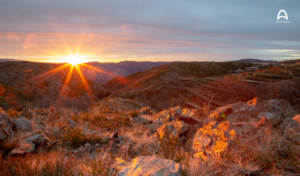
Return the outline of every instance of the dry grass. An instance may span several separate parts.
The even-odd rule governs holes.
[[[66,145],[67,143],[71,144],[71,147],[76,148],[77,148],[84,145],[84,144],[89,143],[93,145],[94,145],[97,143],[101,143],[102,141],[102,140],[99,135],[88,134],[84,133],[81,128],[77,127],[76,128],[70,127],[69,127],[65,133],[61,135],[61,139]]]
[[[34,154],[29,156],[21,157],[10,157],[4,160],[1,156],[0,159],[0,176],[11,176],[15,175],[26,176],[38,176],[42,175],[47,176],[52,176],[85,175],[89,176],[102,175],[106,176],[115,175],[118,171],[112,167],[114,161],[110,158],[103,159],[97,158],[93,160],[89,159],[89,157],[81,159],[71,155],[67,155],[60,151],[55,151],[50,153],[42,154]]]

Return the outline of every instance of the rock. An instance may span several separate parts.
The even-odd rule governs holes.
[[[227,121],[218,123],[218,121],[214,121],[197,130],[197,131],[194,137],[192,145],[192,149],[194,153],[194,157],[200,157],[205,159],[208,156],[212,154],[216,154],[224,152],[233,148],[233,146],[236,140],[242,143],[247,140],[247,138],[251,137],[251,139],[260,138],[266,133],[266,131],[270,129],[270,125],[266,122],[262,122],[258,124],[255,122],[231,122]],[[261,120],[267,120],[265,117]]]
[[[191,110],[189,109],[183,109],[182,112],[183,115],[191,116],[195,116],[197,111],[196,109]]]
[[[144,115],[152,115],[153,113],[153,111],[149,108],[151,107],[142,107],[140,111],[141,114]]]
[[[23,140],[23,142],[22,140],[19,144],[19,147],[14,149],[10,152],[8,156],[12,156],[25,155],[25,154],[34,152],[35,148],[35,144],[33,143],[29,143]]]
[[[181,108],[179,106],[177,107],[171,108],[167,110],[164,110],[160,112],[155,115],[155,119],[159,121],[169,122],[173,120],[174,120],[174,114],[175,112],[181,114],[182,112]]]
[[[35,144],[37,145],[41,145],[41,144],[49,142],[49,138],[43,133],[40,133],[40,134],[33,136],[29,138],[23,139],[27,142],[30,143],[30,142]]]
[[[101,146],[98,142],[96,145],[95,143],[95,148],[101,148]]]
[[[272,119],[274,119],[274,115],[272,113],[266,112],[262,112],[258,114],[260,115],[256,116],[260,119],[262,119],[264,117],[269,120]]]
[[[283,131],[289,130],[293,130],[300,131],[300,114],[297,115],[293,118],[285,118],[281,124],[280,123],[279,129]]]
[[[190,116],[177,113],[175,113],[175,119],[179,121],[182,121],[188,124],[193,125],[198,124],[202,124],[202,122],[194,117]]]
[[[22,155],[35,152],[36,146],[42,146],[40,145],[45,144],[45,146],[43,147],[47,148],[48,145],[47,144],[49,141],[48,137],[47,137],[42,133],[37,135],[36,135],[25,139],[20,142],[20,146],[19,147],[14,149],[10,152],[9,156]],[[48,151],[50,149],[45,149]]]
[[[25,117],[21,117],[17,119],[15,119],[14,118],[13,123],[17,128],[18,130],[25,131],[30,131],[32,130],[32,126],[30,122]]]
[[[155,157],[149,156],[139,156],[131,161],[128,165],[122,168],[119,172],[120,176],[143,175],[152,176],[181,176],[181,165],[171,160],[163,159]]]
[[[283,99],[270,99],[264,103],[264,107],[268,110],[267,111],[272,113],[280,117],[281,116],[286,116],[295,115],[294,112],[293,108],[290,106],[289,102]]]
[[[182,114],[182,110],[180,106],[176,107],[175,107],[173,111],[174,111],[174,115],[176,113]]]
[[[209,112],[208,118],[214,121],[216,120],[220,121],[223,120],[229,120],[230,116],[233,116],[230,114],[238,114],[242,113],[240,112],[251,111],[258,107],[260,101],[256,98],[252,100],[247,102],[248,103],[242,102],[236,103],[221,107],[216,109],[210,113]],[[232,121],[234,121],[233,119]]]
[[[88,143],[87,143],[83,146],[85,147],[85,151],[89,153],[93,151],[94,147]]]
[[[92,146],[88,143],[84,144],[84,147],[87,147]]]
[[[6,139],[10,136],[12,132],[11,127],[13,125],[11,117],[0,107],[0,129],[1,127],[0,134],[0,142],[4,141]]]
[[[247,102],[241,102],[232,104],[222,107],[216,109],[210,113],[209,114],[207,118],[210,122],[218,120],[219,121],[229,121],[233,122],[240,121],[255,121],[250,119],[252,118],[260,118],[265,117],[269,120],[275,118],[281,118],[283,119],[295,115],[295,111],[293,109],[287,101],[282,99],[278,100],[279,99],[273,99],[265,101],[260,101],[260,100],[256,98],[252,100]]]
[[[145,137],[149,137],[156,133],[158,131],[153,129],[149,129],[145,132],[144,132],[143,136]]]
[[[182,121],[174,121],[170,122],[164,125],[157,130],[159,136],[162,137],[163,137],[166,132],[166,129],[168,129],[170,134],[171,133],[174,137],[175,136],[179,135],[188,131],[188,126]]]

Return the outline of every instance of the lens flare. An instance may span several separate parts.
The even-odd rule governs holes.
[[[82,64],[84,62],[83,58],[77,55],[70,55],[67,59],[68,63],[74,65],[72,66],[77,66],[78,64]]]

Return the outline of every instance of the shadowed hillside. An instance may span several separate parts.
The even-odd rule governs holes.
[[[153,68],[148,70],[135,73],[130,75],[126,77],[117,77],[113,79],[104,85],[104,87],[113,92],[122,91],[141,90],[150,86],[154,84],[158,84],[162,82],[174,79],[186,77],[195,77],[200,78],[204,77],[222,75],[228,73],[229,70],[239,69],[243,69],[248,66],[253,65],[249,63],[235,62],[219,62],[221,63],[215,62],[182,62],[180,63],[172,63]]]

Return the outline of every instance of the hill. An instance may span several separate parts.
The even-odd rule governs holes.
[[[71,79],[67,79],[70,69],[70,65],[28,62],[1,62],[0,65],[0,106],[6,109],[10,108],[17,109],[21,108],[29,102],[39,104],[39,106],[49,106],[51,104],[61,103],[62,106],[67,106],[71,104],[84,107],[89,106],[92,102],[110,94],[108,91],[100,85],[85,77],[86,82],[88,86],[89,93],[87,93],[86,88],[79,73],[74,68],[70,78]]]
[[[249,58],[245,58],[247,59],[241,59],[236,61],[241,62],[253,62],[257,63],[261,62],[262,63],[277,62],[278,61],[268,60],[255,59]]]
[[[97,62],[92,62],[86,63],[89,65],[97,69],[99,71],[94,71],[94,72],[91,76],[91,69],[87,67],[82,67],[82,71],[86,76],[90,78],[94,81],[99,84],[104,84],[108,82],[110,80],[117,76],[121,76],[123,77],[127,76],[136,72],[143,71],[151,68],[170,63],[171,62],[145,62],[127,61],[123,61],[121,62],[116,63],[108,62],[103,63]]]
[[[117,77],[109,81],[108,83],[104,84],[104,87],[113,92],[122,91],[141,90],[150,86],[154,84],[158,84],[161,82],[184,77],[195,77],[199,78],[203,77],[223,75],[228,73],[229,70],[242,69],[249,66],[253,65],[249,63],[237,62],[181,62],[179,63],[172,63],[152,68],[148,70],[137,72],[126,77]]]

